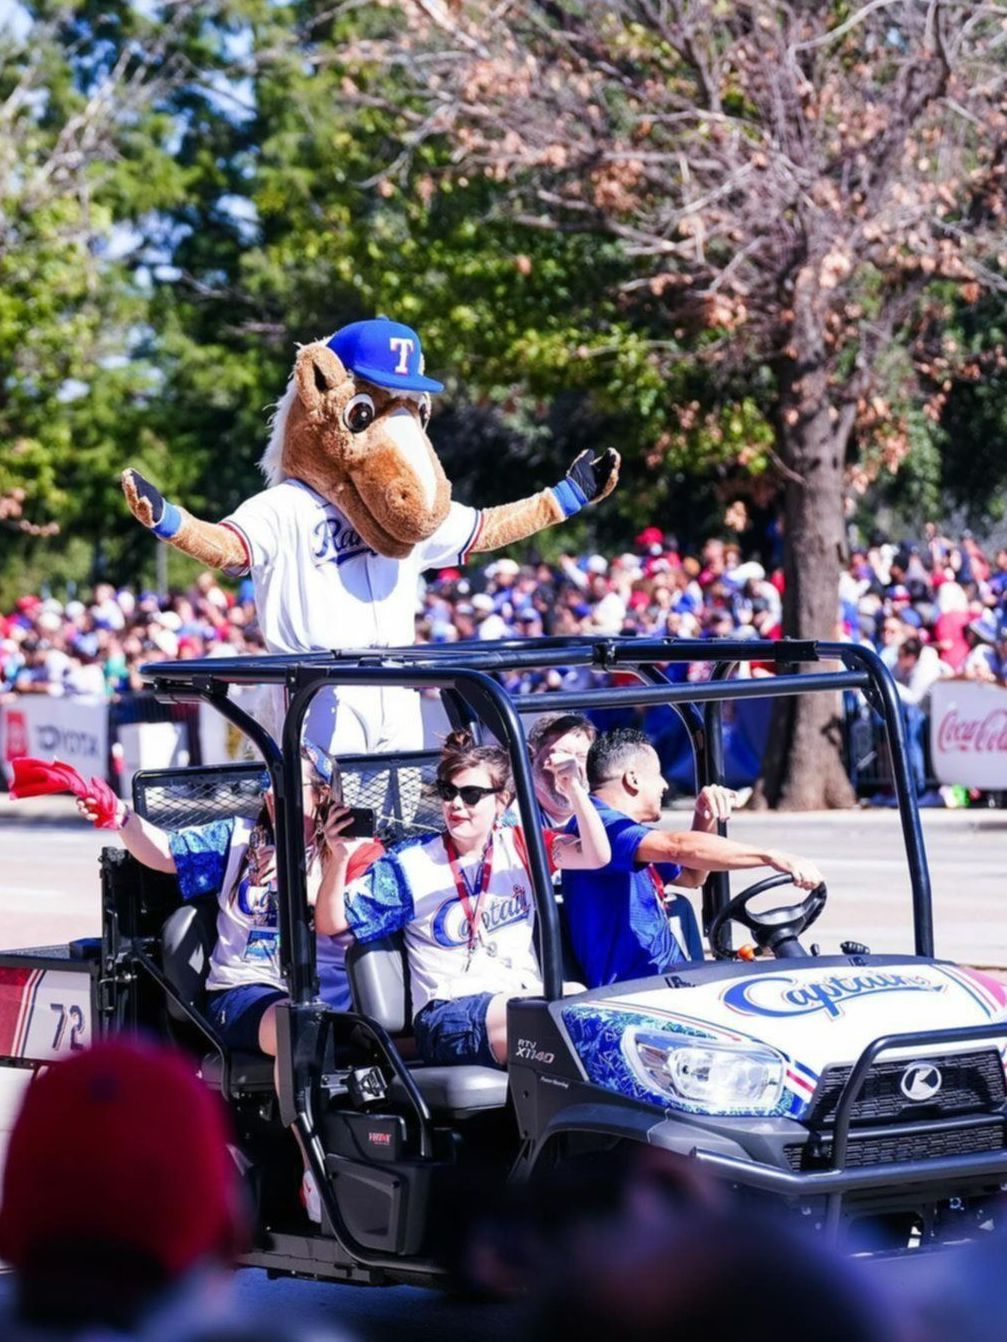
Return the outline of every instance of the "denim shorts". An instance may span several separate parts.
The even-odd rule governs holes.
[[[490,1048],[486,1019],[488,1008],[495,995],[487,992],[450,1000],[432,1000],[414,1018],[414,1032],[420,1059],[429,1064],[478,1064],[499,1068]]]
[[[261,1052],[259,1044],[259,1025],[267,1009],[276,1002],[286,999],[287,993],[267,984],[248,984],[207,993],[207,1015],[226,1046],[230,1049],[256,1053]]]

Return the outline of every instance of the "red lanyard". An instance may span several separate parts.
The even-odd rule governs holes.
[[[647,869],[653,884],[657,901],[659,907],[663,907],[664,903],[664,883],[654,865],[650,864]]]
[[[488,888],[492,873],[493,851],[493,833],[491,832],[483,853],[480,869],[479,887],[474,908],[470,903],[471,892],[459,863],[459,855],[455,844],[449,833],[445,832],[442,837],[445,849],[460,901],[468,926],[468,947],[472,949],[478,938],[478,918],[483,898]]]

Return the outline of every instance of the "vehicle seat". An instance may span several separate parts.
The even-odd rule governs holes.
[[[164,974],[180,999],[216,1034],[206,1017],[205,984],[216,934],[216,897],[197,899],[179,906],[166,918],[160,933],[161,961]],[[230,1094],[252,1091],[270,1091],[274,1089],[273,1060],[265,1054],[231,1051],[230,1056]],[[223,1069],[221,1055],[215,1051],[203,1057],[201,1069],[204,1080],[216,1089],[223,1089]],[[176,1002],[166,996],[167,1011],[174,1020],[190,1026],[187,1037],[198,1039],[198,1047],[205,1047],[206,1039]]]
[[[358,1011],[373,1019],[394,1037],[411,1031],[412,1013],[407,957],[401,934],[365,943],[355,943],[347,950],[346,963],[353,999]],[[478,1065],[431,1066],[421,1063],[408,1063],[409,1069],[419,1091],[434,1113],[457,1118],[503,1106],[507,1101],[508,1080],[506,1071]],[[399,1100],[405,1098],[401,1084],[393,1083],[393,1092]]]
[[[673,933],[690,961],[702,961],[704,957],[704,947],[696,913],[691,902],[687,896],[679,894],[667,900],[665,905]]]

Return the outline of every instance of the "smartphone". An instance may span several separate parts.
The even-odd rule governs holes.
[[[376,825],[375,812],[373,808],[361,808],[350,808],[351,824],[341,831],[343,838],[369,838],[374,836]]]
[[[327,795],[316,811],[316,827],[324,827],[331,805],[343,805],[343,784],[338,760],[331,758],[332,770],[328,785]],[[376,820],[374,808],[350,808],[351,824],[341,832],[343,838],[370,838],[375,836]]]

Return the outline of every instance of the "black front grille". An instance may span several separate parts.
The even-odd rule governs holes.
[[[917,1119],[926,1116],[947,1116],[994,1109],[1003,1104],[1006,1097],[1003,1065],[998,1050],[991,1048],[986,1050],[910,1059],[880,1061],[870,1069],[852,1109],[850,1122],[858,1124]],[[806,1122],[812,1128],[828,1127],[834,1122],[836,1106],[852,1070],[849,1066],[830,1067],[822,1074]],[[903,1093],[900,1084],[907,1067],[918,1061],[931,1061],[941,1072],[943,1082],[938,1093],[926,1103],[913,1103]]]
[[[1005,1145],[1004,1123],[997,1121],[985,1124],[922,1130],[915,1129],[898,1132],[873,1132],[851,1136],[848,1144],[845,1167],[858,1168],[885,1163],[934,1159],[1003,1149]],[[790,1169],[797,1172],[823,1170],[831,1167],[831,1138],[813,1138],[802,1144],[789,1144],[783,1150]]]

